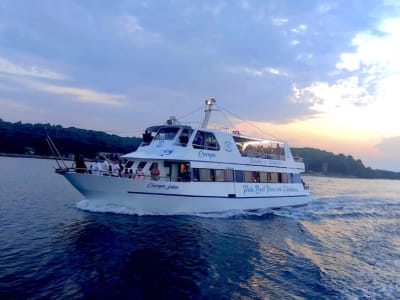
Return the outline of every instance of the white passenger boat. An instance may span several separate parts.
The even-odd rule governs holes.
[[[207,125],[216,99],[206,100],[205,117],[201,125],[197,128],[179,123],[175,118],[169,119],[165,124],[149,127],[143,137],[143,141],[136,151],[122,156],[127,162],[125,166],[128,176],[112,176],[107,172],[103,175],[100,171],[89,173],[81,173],[75,168],[60,167],[55,171],[64,176],[90,203],[125,207],[140,214],[170,214],[214,212],[233,210],[255,211],[262,209],[305,205],[310,199],[309,191],[299,175],[305,170],[302,159],[293,157],[287,142],[260,139],[242,135],[239,131],[230,132],[226,130],[210,129]],[[141,171],[136,175],[137,169]],[[50,141],[50,145],[55,145]]]

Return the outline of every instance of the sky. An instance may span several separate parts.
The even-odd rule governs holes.
[[[312,147],[352,156],[371,168],[400,171],[400,1],[390,0],[375,1],[367,0],[312,1],[272,0],[268,1],[232,0],[193,1],[183,0],[132,1],[68,0],[1,0],[0,5],[0,118],[7,122],[46,123],[104,131],[124,136],[139,136],[147,126],[163,123],[172,115],[184,122],[201,122],[205,99],[216,97],[219,116],[210,121],[226,120],[231,128],[247,134],[268,138],[272,136],[288,142],[292,147]]]

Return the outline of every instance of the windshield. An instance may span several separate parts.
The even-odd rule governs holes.
[[[179,130],[179,128],[175,127],[163,127],[159,129],[156,136],[155,136],[154,140],[173,140]]]

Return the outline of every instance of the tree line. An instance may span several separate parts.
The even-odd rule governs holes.
[[[293,148],[291,152],[303,158],[305,164],[306,172],[312,174],[318,174],[325,175],[347,177],[368,178],[379,179],[377,178],[388,179],[400,179],[400,172],[394,172],[390,171],[373,169],[369,167],[365,167],[363,163],[360,159],[354,159],[351,155],[337,154],[313,148]]]
[[[135,137],[123,137],[99,131],[81,129],[73,127],[65,128],[59,125],[41,124],[33,124],[17,122],[15,123],[6,122],[0,119],[0,153],[9,154],[33,154],[43,156],[51,156],[52,154],[45,138],[47,136],[51,137],[61,152],[72,154],[78,153],[89,159],[94,159],[99,152],[124,154],[136,150],[143,138]],[[313,148],[292,148],[293,154],[303,157],[307,173],[332,176],[368,178],[400,179],[400,172],[393,172],[389,171],[372,169],[369,167],[365,167],[361,160],[353,158],[351,155],[337,154]]]
[[[6,122],[0,119],[0,152],[10,154],[33,154],[43,156],[48,156],[52,155],[51,151],[46,141],[46,136],[50,136],[60,151],[65,154],[73,154],[78,153],[89,159],[94,159],[99,152],[116,153],[127,153],[136,150],[142,140],[141,138],[131,137],[122,137],[112,134],[108,134],[104,132],[91,130],[86,130],[73,127],[65,128],[59,125],[41,124],[32,124],[19,122],[15,123]]]

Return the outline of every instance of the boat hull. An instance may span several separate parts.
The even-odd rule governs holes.
[[[279,185],[258,184],[214,183],[192,182],[179,182],[140,180],[107,176],[100,176],[66,172],[63,176],[92,204],[102,206],[117,206],[126,208],[139,214],[177,214],[218,212],[232,210],[254,210],[295,206],[301,206],[307,204],[310,200],[309,192],[300,185]]]

